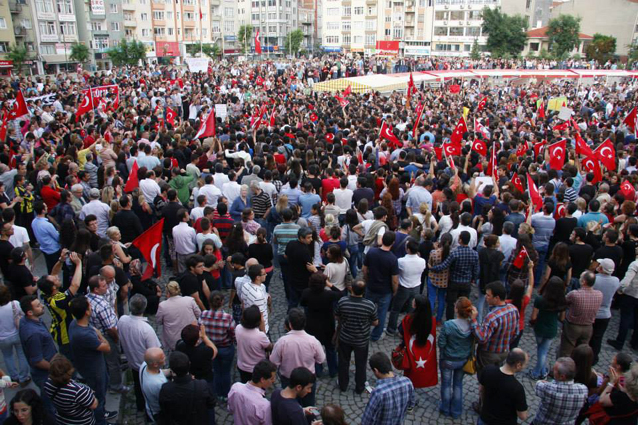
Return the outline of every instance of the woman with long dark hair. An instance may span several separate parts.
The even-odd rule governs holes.
[[[346,211],[344,225],[342,228],[342,239],[346,242],[348,251],[350,255],[349,264],[353,278],[357,277],[357,270],[363,266],[362,256],[363,252],[358,248],[362,240],[362,235],[354,230],[354,227],[359,224],[359,220],[357,212],[355,209],[350,209]]]
[[[443,317],[446,305],[445,296],[446,296],[449,274],[449,269],[438,272],[429,271],[427,279],[428,290],[427,291],[430,305],[433,310],[436,304],[436,322],[440,323]],[[436,249],[430,253],[429,261],[428,263],[430,267],[435,266],[443,262],[449,256],[453,239],[449,233],[446,233],[441,236],[440,240],[436,245]]]
[[[576,374],[573,382],[585,385],[589,391],[589,395],[595,393],[598,387],[598,376],[593,369],[594,351],[588,344],[581,344],[574,348],[570,356],[576,365]]]
[[[255,258],[264,267],[264,271],[268,274],[264,283],[267,291],[268,290],[273,273],[273,252],[272,245],[267,242],[267,229],[261,226],[256,233],[256,240],[248,246],[248,258]]]
[[[529,375],[534,380],[545,379],[549,371],[546,361],[552,342],[557,335],[558,331],[558,321],[563,320],[567,304],[565,297],[565,288],[563,280],[555,276],[550,278],[544,289],[544,292],[535,298],[530,323],[533,327],[537,346],[537,363],[533,370],[530,370]]]
[[[56,421],[54,417],[44,409],[42,398],[37,394],[35,390],[29,388],[18,391],[10,402],[9,411],[10,415],[4,423],[4,425],[55,425]]]
[[[407,350],[406,354],[409,360],[409,367],[404,371],[404,375],[411,380],[415,388],[424,388],[434,386],[438,383],[436,352],[436,322],[433,318],[429,300],[423,295],[419,294],[414,297],[413,302],[413,311],[404,317],[399,328],[399,332],[402,336]]]
[[[529,284],[527,285],[527,289],[521,280],[517,280],[511,285],[507,301],[505,302],[515,306],[519,312],[519,320],[518,333],[510,342],[510,350],[517,347],[523,333],[525,324],[525,311],[530,302],[532,293],[534,288],[533,262],[528,262]]]
[[[248,246],[245,238],[243,226],[240,222],[233,223],[233,225],[224,243],[226,250],[225,254],[227,257],[226,261],[230,264],[230,257],[235,253],[240,253],[247,257],[248,253]]]
[[[546,284],[550,278],[556,276],[560,278],[568,284],[570,282],[572,274],[572,266],[570,258],[569,248],[567,244],[562,242],[560,242],[555,245],[549,258],[545,272],[541,280],[542,280],[538,293],[542,293]]]

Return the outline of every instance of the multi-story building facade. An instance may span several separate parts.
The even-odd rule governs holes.
[[[521,15],[526,19],[529,29],[541,28],[547,25],[549,21],[553,0],[501,0],[501,11],[509,15]]]
[[[70,60],[71,48],[73,43],[79,42],[78,23],[87,21],[76,19],[76,9],[73,0],[36,0],[28,2],[32,9],[32,14],[35,18],[34,24],[37,40],[38,61],[41,73],[55,73],[61,70],[75,70],[75,64]]]
[[[13,23],[10,12],[10,7],[7,2],[3,2],[0,5],[0,76],[10,76],[13,66],[12,62],[7,60],[5,56],[11,46],[15,44],[15,37]],[[17,6],[14,2],[13,7]]]
[[[286,37],[294,30],[298,28],[299,23],[298,8],[298,0],[240,0],[238,7],[238,25],[252,25],[254,34],[259,29],[262,51],[266,54],[283,52],[284,50]]]

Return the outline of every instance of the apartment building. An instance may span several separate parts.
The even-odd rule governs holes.
[[[6,2],[2,2],[0,5],[0,76],[10,76],[13,66],[11,61],[7,60],[5,56],[10,46],[15,45],[15,37],[14,33],[13,22],[10,16],[10,5]]]
[[[262,51],[266,54],[279,54],[284,51],[285,43],[285,39],[291,32],[299,27],[299,15],[298,0],[239,0],[237,20],[239,25],[251,25],[253,28],[253,35],[259,29]]]
[[[522,15],[526,20],[530,30],[547,26],[549,21],[553,0],[501,0],[501,11],[509,15]]]
[[[37,42],[39,72],[48,73],[54,73],[64,70],[75,70],[75,64],[70,59],[71,45],[79,41],[78,28],[78,21],[76,17],[76,9],[73,0],[36,0],[28,2],[32,8],[31,13],[35,17],[34,24]]]

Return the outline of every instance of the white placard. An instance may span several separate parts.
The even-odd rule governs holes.
[[[228,115],[228,111],[227,106],[226,104],[215,104],[215,112],[216,118],[220,118],[222,121],[226,119]]]
[[[476,189],[476,193],[478,194],[482,193],[484,187],[488,185],[493,185],[493,181],[492,177],[486,176],[482,176],[484,177],[477,177],[475,180]]]
[[[208,69],[209,59],[205,58],[186,58],[185,60],[190,72],[207,72]]]
[[[566,121],[570,120],[573,114],[573,110],[571,108],[565,107],[561,107],[558,117],[560,119],[564,121]]]

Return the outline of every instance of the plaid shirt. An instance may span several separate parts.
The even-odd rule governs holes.
[[[537,425],[569,425],[574,423],[581,409],[587,400],[588,394],[588,390],[586,386],[582,384],[576,383],[573,380],[568,382],[556,382],[540,381],[536,383],[535,392],[540,399],[540,404],[535,418],[533,423]]]
[[[447,288],[448,284],[449,274],[449,270],[447,269],[437,272],[435,272],[430,269],[428,276],[431,281],[432,285],[439,288]],[[435,250],[430,253],[429,262],[434,266],[440,264],[442,260],[443,249],[440,248]]]
[[[517,308],[509,303],[504,305],[493,307],[480,325],[475,318],[471,323],[471,327],[483,351],[495,353],[501,353],[509,351],[510,341],[518,334],[520,316]]]
[[[109,329],[117,328],[117,318],[112,304],[109,304],[104,296],[92,293],[88,293],[87,298],[91,306],[91,316],[88,323],[104,333]]]
[[[566,296],[566,300],[569,308],[565,319],[570,323],[576,325],[591,325],[595,322],[596,315],[603,301],[603,295],[601,291],[583,287],[584,288],[569,292]]]
[[[395,376],[391,378],[378,379],[377,386],[372,392],[361,421],[361,425],[398,425],[403,424],[407,409],[413,407],[415,403],[414,396],[414,388],[412,383],[408,378],[401,376]]]
[[[451,252],[449,256],[441,263],[430,268],[430,271],[437,272],[441,271],[445,269],[449,269],[449,282],[451,283],[468,284],[473,281],[476,281],[479,275],[479,260],[478,253],[467,246],[459,246]]]
[[[228,347],[235,343],[235,323],[231,315],[221,310],[207,310],[202,312],[200,320],[205,327],[206,334],[217,347]]]

